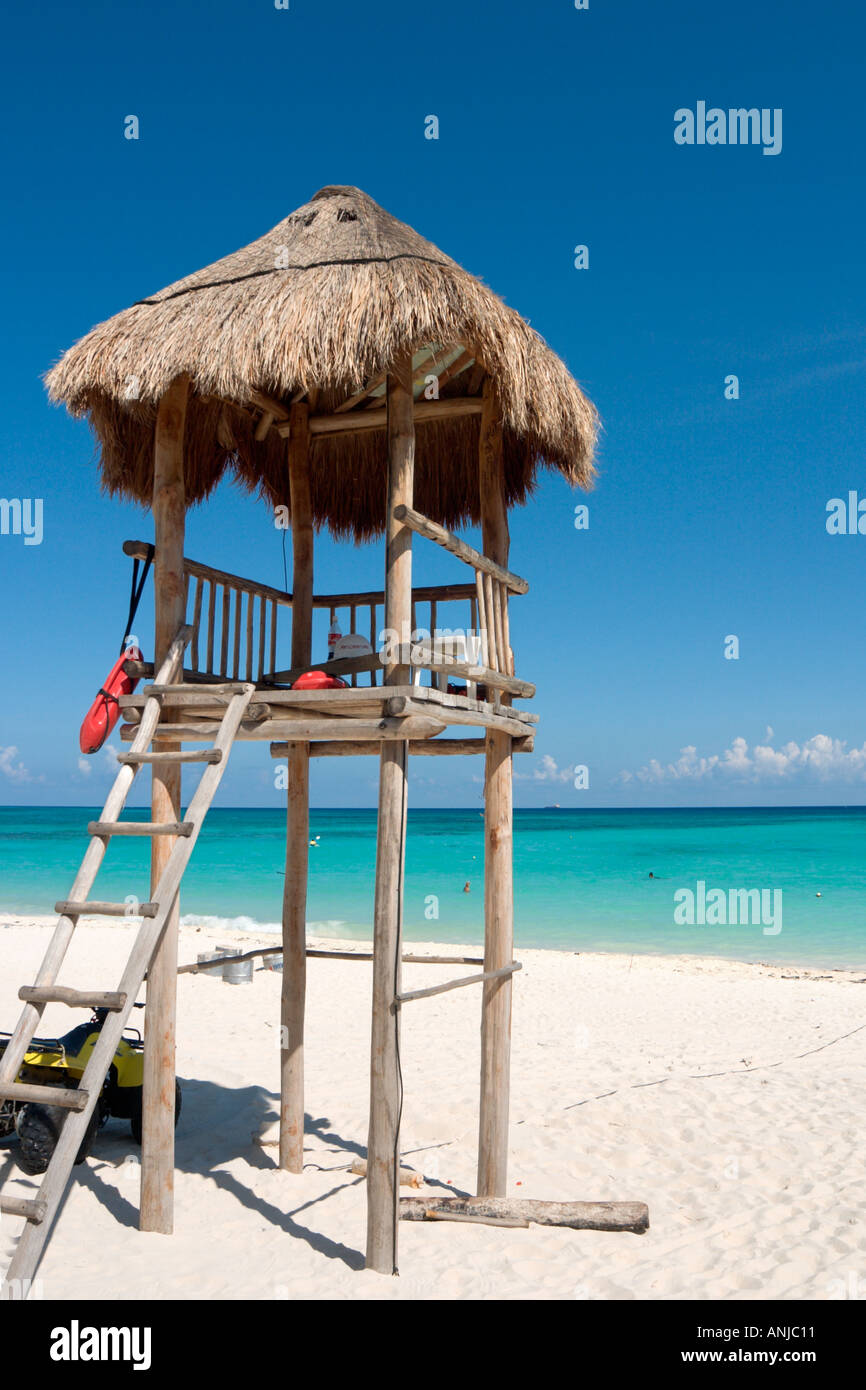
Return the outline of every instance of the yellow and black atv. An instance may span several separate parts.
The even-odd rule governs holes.
[[[135,1035],[121,1039],[75,1162],[79,1165],[88,1157],[95,1135],[111,1116],[129,1119],[134,1139],[140,1144],[142,1132],[143,1041],[137,1029],[127,1028],[126,1032]],[[77,1026],[62,1037],[54,1039],[33,1039],[17,1079],[30,1084],[77,1087],[109,1011],[96,1007],[89,1022]],[[17,1163],[27,1174],[36,1175],[45,1172],[55,1147],[66,1112],[63,1108],[31,1102],[22,1104],[7,1099],[0,1107],[0,1140],[16,1132],[19,1140]],[[179,1119],[181,1108],[180,1086],[176,1084],[175,1125]],[[0,1056],[6,1047],[8,1035],[0,1036]]]

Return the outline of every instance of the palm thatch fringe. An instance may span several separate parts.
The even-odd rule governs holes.
[[[97,438],[104,483],[110,491],[150,504],[155,405],[175,377],[188,372],[192,383],[185,438],[187,499],[202,500],[227,472],[274,504],[289,505],[284,441],[272,431],[262,442],[254,439],[257,416],[247,409],[256,390],[283,401],[316,390],[316,412],[330,412],[406,352],[434,344],[467,348],[495,382],[503,412],[508,503],[524,502],[540,466],[556,467],[572,484],[591,486],[598,416],[562,362],[518,314],[475,278],[356,188],[329,188],[251,245],[134,305],[98,326],[67,351],[46,378],[50,396],[78,416],[88,414]],[[316,523],[361,540],[381,532],[384,522],[385,430],[314,437],[311,448],[312,500]],[[479,520],[477,416],[418,424],[416,503],[425,513],[449,528]],[[466,376],[449,381],[442,396],[465,394]]]

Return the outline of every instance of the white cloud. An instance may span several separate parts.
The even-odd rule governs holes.
[[[818,734],[800,744],[792,740],[778,749],[767,743],[754,745],[751,749],[744,738],[738,737],[720,754],[699,757],[695,746],[684,747],[676,761],[663,764],[654,759],[634,773],[623,771],[616,780],[624,784],[635,781],[645,784],[695,781],[768,783],[800,777],[804,780],[866,781],[866,742],[859,748],[848,748],[846,741],[832,738],[824,734]],[[767,729],[767,738],[772,737],[772,728]]]
[[[106,744],[97,755],[89,755],[79,758],[77,763],[79,771],[84,777],[89,777],[94,770],[103,775],[107,773],[116,774],[118,767],[117,751],[112,745]]]
[[[4,747],[0,746],[0,771],[8,779],[14,782],[29,782],[34,780],[29,771],[22,763],[15,761],[19,749],[13,745]]]
[[[553,757],[549,754],[544,754],[539,763],[531,772],[514,771],[515,780],[531,780],[536,781],[567,782],[572,781],[574,774],[574,767],[560,768]]]

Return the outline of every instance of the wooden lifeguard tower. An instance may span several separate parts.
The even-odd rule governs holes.
[[[80,1088],[37,1095],[68,1112],[38,1198],[0,1198],[1,1209],[26,1219],[7,1280],[32,1276],[129,1011],[147,977],[147,1012],[140,1223],[143,1230],[171,1232],[173,1204],[176,976],[180,880],[235,740],[265,740],[289,768],[283,934],[280,1167],[303,1170],[305,938],[309,757],[377,754],[380,768],[374,927],[366,1265],[385,1274],[396,1269],[399,1145],[402,910],[408,755],[481,754],[485,759],[484,969],[482,1006],[478,1196],[505,1195],[512,976],[512,753],[531,749],[536,718],[517,707],[535,688],[515,673],[508,600],[529,586],[509,568],[508,508],[527,499],[538,467],[550,466],[583,487],[591,482],[596,413],[562,363],[518,314],[441,252],[354,187],[326,187],[261,239],[101,323],[65,354],[47,378],[51,397],[90,420],[100,445],[103,481],[110,491],[151,506],[154,521],[155,661],[132,670],[153,682],[124,700],[126,751],[100,821],[89,825],[90,843],[36,981],[20,990],[24,1011],[0,1066],[0,1096],[28,1099],[17,1072],[47,1002],[112,1009]],[[236,477],[290,517],[293,549],[292,593],[201,564],[184,555],[185,510],[206,497],[224,476]],[[57,984],[58,972],[80,915],[122,915],[126,907],[90,898],[94,877],[113,835],[131,833],[152,837],[151,886],[126,969],[115,991],[86,994]],[[314,528],[361,542],[385,535],[384,590],[317,595],[314,588]],[[369,653],[316,663],[311,645],[316,609],[347,616],[350,633],[369,636]],[[414,536],[444,548],[470,569],[469,582],[412,586]],[[152,771],[152,818],[148,823],[118,819],[133,780],[147,766]],[[297,676],[314,668],[348,680],[345,689],[292,689]],[[205,765],[184,819],[180,808],[183,764]],[[466,523],[481,525],[481,552],[453,534]],[[143,558],[147,545],[127,541],[126,553]]]

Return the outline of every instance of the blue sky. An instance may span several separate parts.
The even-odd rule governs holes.
[[[579,379],[603,416],[599,485],[587,500],[545,474],[534,500],[512,516],[512,566],[531,580],[530,594],[512,604],[517,673],[538,683],[536,754],[518,759],[518,805],[862,804],[866,787],[863,612],[866,536],[828,536],[826,502],[866,488],[866,300],[863,264],[863,16],[850,4],[735,0],[723,7],[591,0],[586,12],[566,0],[436,7],[293,0],[285,12],[268,3],[82,4],[10,12],[4,21],[3,339],[0,497],[44,498],[43,544],[0,535],[0,802],[67,804],[101,802],[111,771],[103,755],[79,769],[77,726],[117,651],[130,581],[121,541],[153,534],[149,514],[101,496],[88,428],[47,403],[40,376],[78,336],[131,302],[256,238],[326,183],[356,184],[480,276],[533,323]],[[187,553],[218,566],[281,585],[281,540],[266,509],[227,485],[189,518]],[[677,146],[673,113],[698,105],[782,109],[783,151],[769,158],[756,146]],[[383,549],[340,546],[318,539],[317,588],[375,587],[382,581]],[[223,804],[281,804],[266,746],[238,748],[220,794]],[[375,762],[337,759],[314,765],[314,804],[374,804]],[[479,798],[475,759],[412,766],[416,804],[451,805]],[[418,549],[416,579],[453,579],[455,561]],[[589,500],[590,529],[574,530],[574,504]],[[139,116],[140,140],[123,139],[124,116]],[[573,765],[589,767],[589,789],[573,788]],[[424,140],[425,116],[439,116],[439,141]],[[589,270],[574,269],[575,245],[589,246]],[[727,375],[739,376],[740,399],[724,399]],[[727,635],[740,638],[739,660],[724,659]]]

